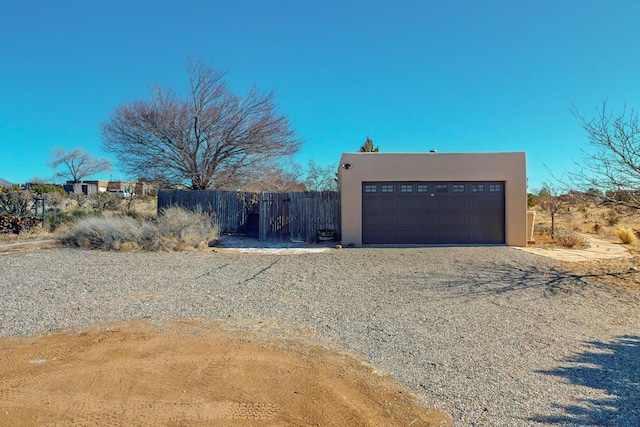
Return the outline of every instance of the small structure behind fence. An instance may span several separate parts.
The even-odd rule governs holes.
[[[261,240],[281,240],[304,241],[315,240],[319,230],[334,230],[339,239],[340,231],[340,200],[339,193],[335,191],[271,193],[255,193],[212,190],[161,190],[158,195],[158,210],[173,206],[178,206],[191,210],[199,210],[214,215],[223,233],[237,233],[257,237]]]

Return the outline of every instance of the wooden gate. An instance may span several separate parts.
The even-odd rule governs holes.
[[[247,233],[247,221],[250,216],[259,215],[259,240],[280,240],[303,241],[316,240],[317,230],[335,230],[336,236],[340,234],[340,194],[334,191],[310,192],[262,193],[235,192],[212,190],[160,190],[158,197],[158,211],[171,206],[179,206],[190,210],[204,212],[214,215],[220,227],[221,232],[243,234]]]

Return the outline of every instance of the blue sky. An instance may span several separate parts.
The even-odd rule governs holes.
[[[626,105],[640,109],[640,27],[640,4],[637,0],[487,1],[456,0],[334,1],[275,0],[231,1],[119,1],[5,1],[0,8],[0,177],[18,183],[54,175],[46,163],[54,146],[71,150],[80,146],[96,157],[107,156],[100,149],[99,126],[119,104],[147,96],[149,85],[156,83],[181,89],[186,84],[185,57],[194,55],[227,72],[227,79],[234,91],[241,94],[253,85],[276,93],[280,112],[289,116],[299,135],[307,142],[295,160],[305,165],[309,158],[323,165],[338,163],[341,153],[356,151],[368,135],[385,152],[463,152],[526,151],[530,192],[550,178],[545,165],[556,175],[572,169],[587,139],[570,112],[572,104],[591,117],[604,99],[616,111]],[[127,179],[116,170],[111,179]]]

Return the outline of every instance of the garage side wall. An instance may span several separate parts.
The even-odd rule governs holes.
[[[340,164],[350,167],[339,167],[339,179],[341,195],[341,226],[342,243],[346,245],[352,244],[356,246],[362,245],[362,182],[405,181],[503,181],[505,185],[505,236],[506,244],[512,246],[526,246],[527,242],[526,217],[527,201],[526,184],[526,158],[524,152],[511,152],[507,153],[343,153]]]

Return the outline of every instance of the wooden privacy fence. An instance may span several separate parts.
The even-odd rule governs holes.
[[[214,215],[222,232],[246,234],[251,237],[257,237],[261,240],[284,240],[303,241],[316,240],[318,230],[334,230],[338,239],[340,234],[340,200],[339,193],[334,191],[310,192],[260,193],[237,192],[213,190],[161,190],[158,195],[158,210],[173,206],[178,206],[195,211],[199,210]]]

